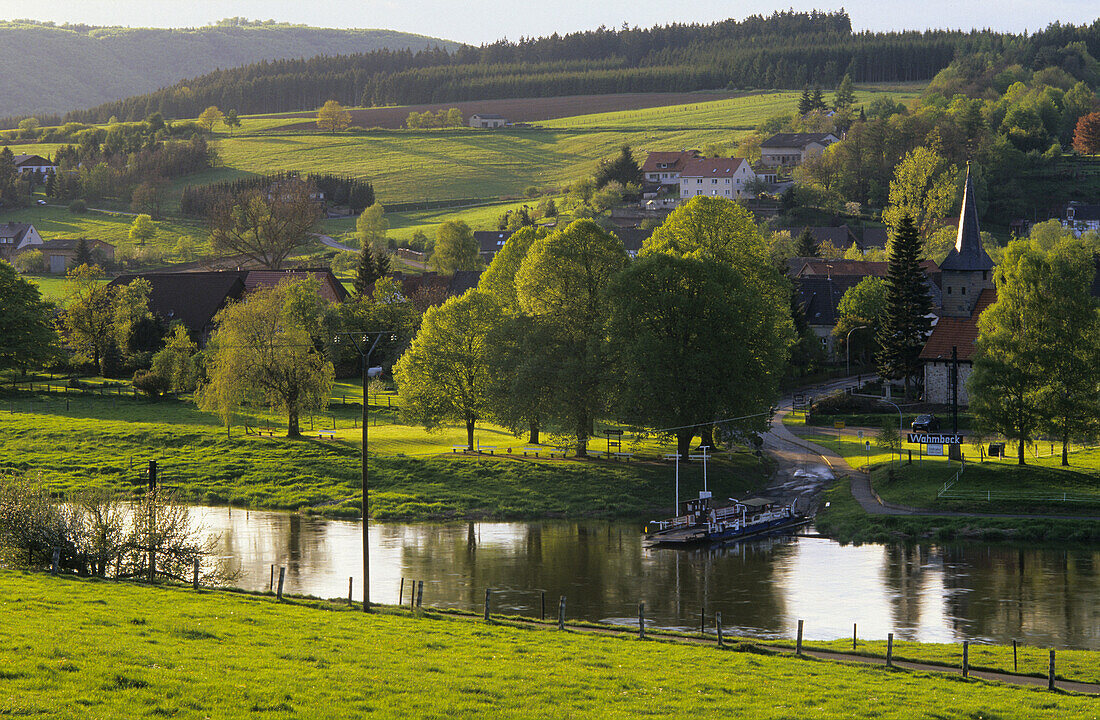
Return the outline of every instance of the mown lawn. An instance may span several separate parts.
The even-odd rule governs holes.
[[[270,597],[102,582],[0,571],[5,621],[0,627],[0,714],[77,718],[128,718],[148,716],[191,718],[287,717],[560,718],[714,717],[793,718],[1096,718],[1099,712],[1094,699],[949,677],[690,646],[478,623],[428,612],[416,618],[400,610],[367,615],[315,600],[278,604]]]
[[[314,418],[315,432],[336,425],[336,441],[309,436],[310,418],[303,419],[304,440],[287,440],[282,418],[258,413],[249,420],[253,427],[273,427],[274,436],[245,436],[239,421],[228,436],[218,417],[198,411],[190,401],[164,400],[158,403],[122,396],[44,394],[40,388],[33,394],[24,390],[0,399],[0,469],[41,475],[44,485],[66,495],[93,487],[109,488],[123,495],[142,492],[147,461],[158,459],[161,481],[188,501],[302,510],[333,515],[360,515],[359,406],[343,405],[340,387],[330,414]],[[523,442],[497,428],[482,427],[477,434],[482,446],[495,445],[494,456],[451,453],[451,444],[465,444],[465,434],[456,427],[434,435],[396,422],[396,408],[385,408],[386,396],[379,397],[372,414],[380,423],[371,427],[371,516],[379,518],[406,519],[449,518],[640,517],[672,507],[673,471],[668,463],[647,461],[585,460],[522,456]],[[709,462],[708,479],[715,493],[742,494],[760,486],[769,475],[770,463],[745,452]]]

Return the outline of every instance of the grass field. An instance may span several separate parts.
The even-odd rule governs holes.
[[[239,133],[234,137],[223,137],[216,142],[224,166],[190,182],[201,182],[288,170],[338,173],[371,179],[382,203],[455,198],[517,196],[528,186],[559,187],[593,172],[599,160],[612,154],[625,142],[637,151],[697,148],[708,142],[730,143],[772,114],[794,111],[799,93],[777,91],[709,102],[564,118],[544,123],[540,129],[485,132],[470,130],[430,131],[381,130],[334,136],[308,132],[267,135]],[[901,101],[917,97],[919,86],[860,89],[856,96],[861,103],[884,91]]]
[[[271,424],[277,435],[246,436],[238,423],[229,438],[217,417],[198,411],[191,402],[168,400],[157,403],[121,396],[46,394],[39,390],[21,391],[0,399],[0,469],[39,474],[47,487],[67,495],[91,487],[107,488],[124,495],[142,491],[147,460],[158,459],[162,481],[188,501],[270,508],[297,509],[331,515],[359,515],[360,503],[358,405],[339,405],[339,393],[330,413],[314,422],[316,430],[336,425],[337,440],[309,438],[310,420],[304,417],[305,440],[279,438],[286,422],[276,416],[252,417],[253,427]],[[451,444],[466,444],[463,430],[451,427],[436,435],[395,422],[397,409],[385,407],[384,395],[373,413],[379,424],[370,428],[372,517],[406,519],[450,518],[639,517],[672,507],[672,466],[661,462],[569,459],[522,456],[525,443],[497,428],[479,425],[478,438],[482,446],[494,445],[496,455],[451,453]],[[716,493],[740,494],[758,487],[769,476],[770,464],[744,452],[709,462],[708,478]],[[641,443],[640,450],[656,454],[656,444]]]
[[[82,718],[177,717],[181,718],[308,717],[526,718],[549,715],[562,718],[712,717],[795,718],[958,718],[1095,718],[1099,713],[1094,699],[940,676],[684,645],[485,624],[427,611],[418,618],[400,610],[365,615],[322,601],[275,602],[271,597],[137,585],[1,571],[5,621],[0,627],[0,714]]]
[[[129,230],[134,218],[131,214],[91,211],[80,214],[70,212],[66,207],[51,205],[0,211],[0,221],[32,223],[45,240],[83,237],[105,241],[115,245],[116,256],[124,250],[134,250],[138,247],[129,241]],[[196,253],[209,253],[209,231],[203,223],[171,218],[155,222],[156,234],[147,244],[168,254],[166,259],[173,259],[174,248],[180,236],[186,236],[191,239]]]

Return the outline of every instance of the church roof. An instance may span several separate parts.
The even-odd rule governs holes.
[[[974,198],[974,192],[968,165],[958,229],[956,244],[941,265],[943,271],[979,271],[990,270],[994,267],[994,263],[982,246],[978,218]]]

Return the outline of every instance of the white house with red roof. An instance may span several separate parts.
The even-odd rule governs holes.
[[[647,153],[645,161],[642,167],[642,172],[646,182],[664,185],[677,185],[680,181],[680,175],[686,163],[699,157],[698,151],[652,151]]]
[[[754,194],[745,188],[747,184],[759,178],[745,158],[695,158],[685,162],[680,174],[680,196],[681,202],[700,195],[725,198],[734,200],[753,198]]]

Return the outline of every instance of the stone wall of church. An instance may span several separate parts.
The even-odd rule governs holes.
[[[950,317],[969,317],[983,289],[990,289],[994,287],[992,280],[992,271],[957,272],[953,271],[942,271],[942,301],[944,314]]]
[[[924,400],[929,403],[944,404],[951,404],[952,400],[951,383],[951,375],[952,363],[949,359],[944,361],[926,361],[924,367]],[[966,384],[972,368],[969,362],[960,361],[958,365],[959,390],[958,397],[959,406],[968,406],[969,402]]]

